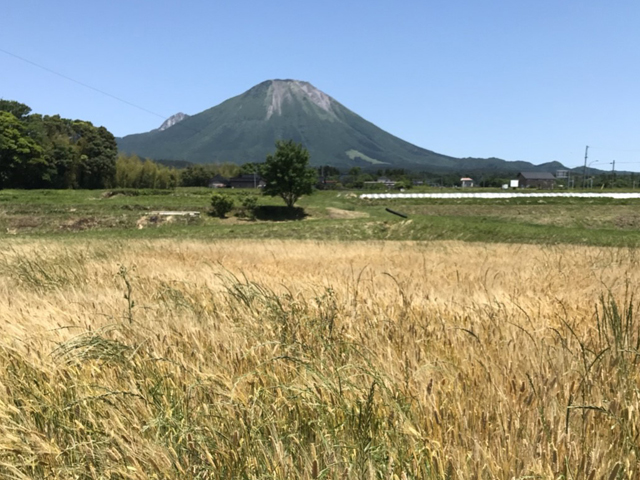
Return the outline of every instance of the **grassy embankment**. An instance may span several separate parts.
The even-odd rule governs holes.
[[[411,243],[405,242],[209,241],[89,239],[64,236],[5,241],[0,251],[0,478],[189,478],[358,479],[533,478],[596,479],[637,478],[640,443],[638,375],[639,325],[632,307],[640,284],[640,265],[636,249],[570,246],[509,245],[453,242]]]
[[[408,200],[374,201],[360,200],[355,193],[330,191],[317,193],[298,202],[307,215],[303,220],[281,222],[280,199],[260,198],[262,211],[257,222],[235,217],[221,220],[202,215],[199,219],[175,217],[167,220],[154,218],[151,212],[161,210],[194,210],[206,213],[211,189],[185,189],[173,191],[135,191],[108,197],[101,191],[0,191],[0,238],[44,236],[75,236],[83,238],[163,238],[178,236],[182,238],[273,238],[351,240],[387,239],[394,240],[428,240],[449,239],[471,241],[496,241],[516,243],[563,243],[610,246],[639,246],[640,237],[637,233],[640,224],[640,200],[581,199],[441,200]],[[385,212],[386,206],[410,215],[406,221]],[[245,191],[224,191],[238,199]]]

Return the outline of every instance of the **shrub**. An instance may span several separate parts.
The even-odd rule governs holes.
[[[241,199],[241,207],[238,213],[239,216],[248,218],[253,221],[256,217],[256,211],[258,200],[256,196],[246,194]]]
[[[227,195],[219,193],[214,193],[211,197],[211,215],[221,218],[225,218],[226,214],[232,210],[234,203],[233,199]]]

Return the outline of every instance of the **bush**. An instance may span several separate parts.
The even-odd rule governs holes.
[[[233,199],[227,195],[218,193],[214,193],[211,197],[211,215],[221,218],[225,218],[226,214],[232,210],[234,203]]]
[[[241,207],[238,213],[239,216],[248,218],[251,220],[255,220],[256,216],[256,211],[258,200],[256,196],[246,194],[241,199]]]

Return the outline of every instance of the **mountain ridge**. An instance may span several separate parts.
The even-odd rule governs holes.
[[[392,135],[366,120],[308,82],[288,79],[275,79],[262,82],[241,94],[197,114],[185,117],[165,128],[118,138],[119,149],[125,153],[134,153],[143,157],[182,160],[197,163],[233,162],[231,163],[263,162],[267,154],[273,152],[275,141],[281,139],[291,139],[304,145],[309,151],[312,165],[330,165],[340,168],[356,166],[369,167],[418,169],[437,172],[468,171],[516,171],[521,170],[538,171],[548,168],[552,164],[535,165],[524,161],[510,162],[500,159],[457,158],[435,152],[412,144]],[[555,168],[563,168],[561,164],[553,164]]]
[[[190,116],[181,112],[178,112],[165,120],[162,124],[157,130],[162,131],[163,131],[173,126],[189,117]]]

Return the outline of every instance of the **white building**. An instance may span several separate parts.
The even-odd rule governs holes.
[[[464,177],[460,179],[462,188],[472,187],[474,186],[474,182],[472,178],[466,177]]]

